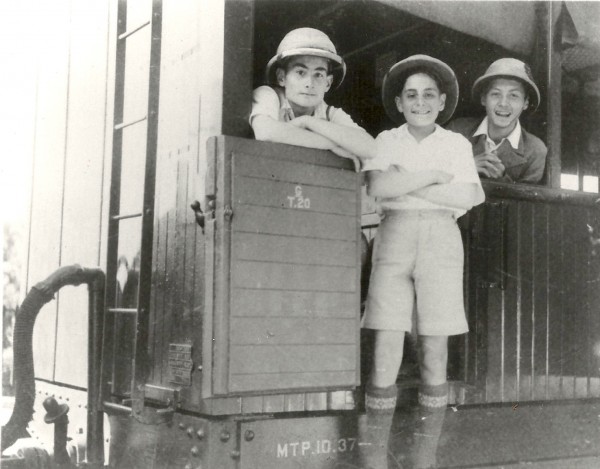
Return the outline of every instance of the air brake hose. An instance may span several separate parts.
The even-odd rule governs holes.
[[[62,287],[68,285],[92,284],[98,281],[102,282],[102,289],[104,282],[104,273],[99,269],[93,269],[83,268],[78,265],[72,265],[59,268],[45,280],[34,285],[24,300],[16,318],[13,334],[13,371],[15,390],[15,401],[12,414],[9,420],[2,430],[0,446],[3,450],[15,443],[17,439],[27,436],[26,428],[33,415],[33,409],[35,398],[35,389],[32,338],[36,317],[43,306],[54,298],[54,294]]]

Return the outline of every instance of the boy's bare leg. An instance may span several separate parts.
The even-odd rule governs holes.
[[[423,384],[434,386],[446,383],[447,379],[448,341],[448,336],[419,336],[420,345],[419,352],[419,358],[421,373],[421,380]]]
[[[370,469],[387,469],[387,459],[389,435],[397,399],[396,379],[402,358],[405,331],[375,330],[373,361],[369,381],[366,386],[365,404],[366,410],[366,428],[360,429],[359,442],[361,461],[361,468]]]
[[[419,391],[419,405],[416,411],[415,427],[413,433],[413,446],[411,450],[411,469],[436,467],[436,455],[438,443],[444,421],[448,398],[447,372],[448,340],[447,336],[420,336],[419,360],[421,368],[421,385]]]
[[[372,368],[370,378],[370,384],[375,387],[380,388],[385,388],[395,384],[403,356],[403,352],[405,332],[392,330],[375,330],[375,338]]]

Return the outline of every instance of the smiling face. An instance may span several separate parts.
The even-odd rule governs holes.
[[[492,81],[487,88],[486,92],[481,95],[481,104],[485,107],[488,118],[488,131],[491,138],[503,138],[509,135],[515,127],[520,116],[523,111],[528,108],[529,103],[525,87],[522,82],[513,79],[505,78],[497,78]]]
[[[308,115],[312,114],[316,106],[323,101],[325,93],[330,89],[333,79],[333,75],[329,73],[329,63],[327,59],[321,57],[311,56],[295,56],[290,59],[285,68],[278,68],[276,72],[277,80],[278,84],[285,89],[285,95],[291,106],[294,112],[295,116]]]
[[[414,136],[418,135],[423,138],[432,133],[435,129],[435,122],[438,116],[439,112],[443,110],[445,105],[446,95],[440,92],[439,86],[433,78],[425,73],[417,73],[408,77],[400,94],[395,99],[396,105],[398,109],[404,116],[407,121],[408,129]]]

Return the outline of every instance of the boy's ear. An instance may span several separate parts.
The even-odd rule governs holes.
[[[333,83],[333,75],[331,74],[327,76],[327,86],[326,93],[330,89]]]
[[[441,93],[440,96],[440,101],[441,103],[439,111],[440,111],[444,110],[445,106],[446,99],[447,95],[445,93]]]
[[[528,109],[529,105],[529,99],[527,96],[524,101],[523,111]]]
[[[278,85],[283,86],[284,86],[285,78],[285,70],[279,67],[278,67],[275,72]]]
[[[399,112],[403,113],[402,101],[400,97],[401,96],[396,96],[395,99],[395,103],[397,108]]]

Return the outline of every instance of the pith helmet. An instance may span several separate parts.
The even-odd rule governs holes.
[[[520,80],[528,87],[530,106],[532,112],[539,106],[540,100],[540,94],[538,88],[534,82],[529,66],[525,63],[517,59],[511,58],[501,58],[492,63],[488,68],[485,73],[474,82],[472,89],[472,97],[474,101],[478,101],[482,91],[489,81],[495,78],[511,78]]]
[[[446,94],[446,100],[444,108],[438,115],[437,122],[442,124],[448,121],[451,117],[458,103],[459,89],[456,77],[452,69],[445,63],[435,58],[425,55],[413,55],[394,64],[384,77],[382,87],[382,100],[384,108],[389,117],[397,124],[403,123],[405,119],[404,116],[398,109],[395,102],[395,98],[400,94],[406,78],[411,71],[424,70],[431,70],[441,80],[442,92]]]
[[[284,59],[292,56],[303,55],[322,57],[329,60],[338,65],[333,67],[334,81],[336,87],[343,81],[346,71],[346,65],[342,57],[338,55],[335,46],[326,34],[319,30],[305,27],[292,30],[283,38],[278,47],[276,55],[271,58],[266,67],[266,75],[268,83],[276,83],[276,79],[275,72],[277,63]]]

